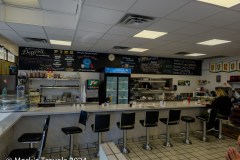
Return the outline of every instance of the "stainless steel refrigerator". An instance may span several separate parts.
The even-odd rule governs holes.
[[[100,75],[100,79],[99,98],[99,104],[105,103],[105,102],[109,100],[110,102],[110,104],[128,104],[130,96],[129,95],[129,82],[131,73],[131,69],[129,68],[104,68],[104,70]]]

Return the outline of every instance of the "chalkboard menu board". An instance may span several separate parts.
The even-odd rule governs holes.
[[[28,48],[20,47],[19,52],[19,70],[46,70],[51,69],[57,71],[69,71],[92,72],[101,72],[104,67],[125,68],[131,68],[132,73],[147,74],[158,74],[181,75],[201,75],[202,62],[199,60],[177,59],[170,58],[152,57],[141,56],[119,55],[115,55],[115,60],[113,61],[108,60],[108,54],[104,53],[88,52],[80,51],[58,50],[45,49],[33,48]]]

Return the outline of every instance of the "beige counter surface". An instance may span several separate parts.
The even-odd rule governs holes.
[[[131,107],[130,108],[128,104],[121,104],[105,106],[104,107],[99,105],[93,104],[88,104],[82,107],[78,106],[79,105],[70,106],[54,107],[36,108],[32,108],[27,112],[20,112],[4,113],[0,113],[0,136],[2,135],[22,117],[25,116],[30,116],[47,115],[68,114],[78,113],[82,110],[84,110],[91,113],[102,112],[115,112],[130,111],[134,111],[155,110],[163,110],[176,108],[180,109],[197,108],[201,108],[205,106],[198,104],[195,102],[188,103],[180,101],[167,101],[165,107],[160,107],[160,103],[140,103],[135,106],[136,107]]]

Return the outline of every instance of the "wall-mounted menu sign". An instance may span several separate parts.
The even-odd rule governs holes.
[[[123,68],[131,68],[132,73],[147,74],[155,74],[194,75],[201,75],[201,68],[202,64],[200,60],[176,59],[171,58],[151,57],[134,56],[126,55],[115,55],[115,59],[111,62],[108,58],[108,54],[102,53],[90,52],[78,51],[74,51],[54,50],[48,49],[28,48],[20,47],[19,52],[19,70],[47,70],[50,68],[57,71],[69,71],[92,72],[101,72],[104,67]]]

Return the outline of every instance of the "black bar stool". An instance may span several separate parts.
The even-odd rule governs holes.
[[[95,124],[92,124],[91,126],[93,131],[98,133],[98,151],[96,155],[98,158],[99,156],[99,151],[100,145],[102,142],[102,132],[106,132],[109,131],[110,123],[110,114],[96,114],[95,117]]]
[[[195,118],[188,116],[181,116],[181,120],[185,122],[186,122],[186,127],[185,140],[183,142],[187,144],[192,144],[191,140],[189,138],[189,123],[191,123],[195,122]]]
[[[154,127],[158,126],[158,120],[159,112],[157,111],[147,111],[146,113],[145,120],[141,120],[139,121],[142,126],[146,127],[146,144],[142,147],[147,150],[151,150],[152,148],[149,143],[149,129],[150,127]]]
[[[207,116],[196,116],[196,118],[203,122],[203,134],[201,140],[205,142],[209,140],[208,139],[206,136],[206,131],[207,133],[206,129],[207,123],[209,119],[209,117]]]
[[[180,117],[181,113],[181,110],[177,109],[171,109],[169,112],[169,117],[167,118],[160,118],[159,120],[165,124],[166,124],[166,140],[164,144],[164,146],[171,147],[172,147],[172,145],[170,141],[170,127],[168,126],[172,125],[176,125],[179,124]]]
[[[117,122],[117,125],[119,129],[123,130],[123,142],[122,153],[126,154],[130,152],[129,151],[126,146],[127,144],[127,130],[133,129],[134,128],[135,120],[135,113],[122,113],[121,116],[121,122]]]
[[[219,126],[218,139],[223,139],[222,132],[222,124],[223,120],[228,120],[228,116],[227,115],[217,114],[216,120],[217,118],[219,121]]]
[[[30,148],[18,149],[12,150],[8,156],[11,159],[41,159],[42,152],[45,147],[47,136],[50,119],[50,116],[48,116],[46,120],[46,123],[45,123],[41,139],[41,144],[39,148]]]
[[[29,144],[29,148],[34,148],[34,143],[38,143],[41,142],[42,136],[43,133],[26,133],[22,134],[18,139],[18,142],[24,143],[28,143]],[[49,123],[47,118],[46,117],[44,126],[47,124],[45,123]]]
[[[65,132],[65,134],[70,136],[69,147],[69,154],[68,159],[73,159],[73,135],[78,133],[82,133],[82,129],[80,127],[74,126],[70,126],[72,127],[65,127],[61,129],[64,134]],[[82,110],[81,110],[79,119],[79,123],[85,126],[86,127],[87,116],[87,112]]]

